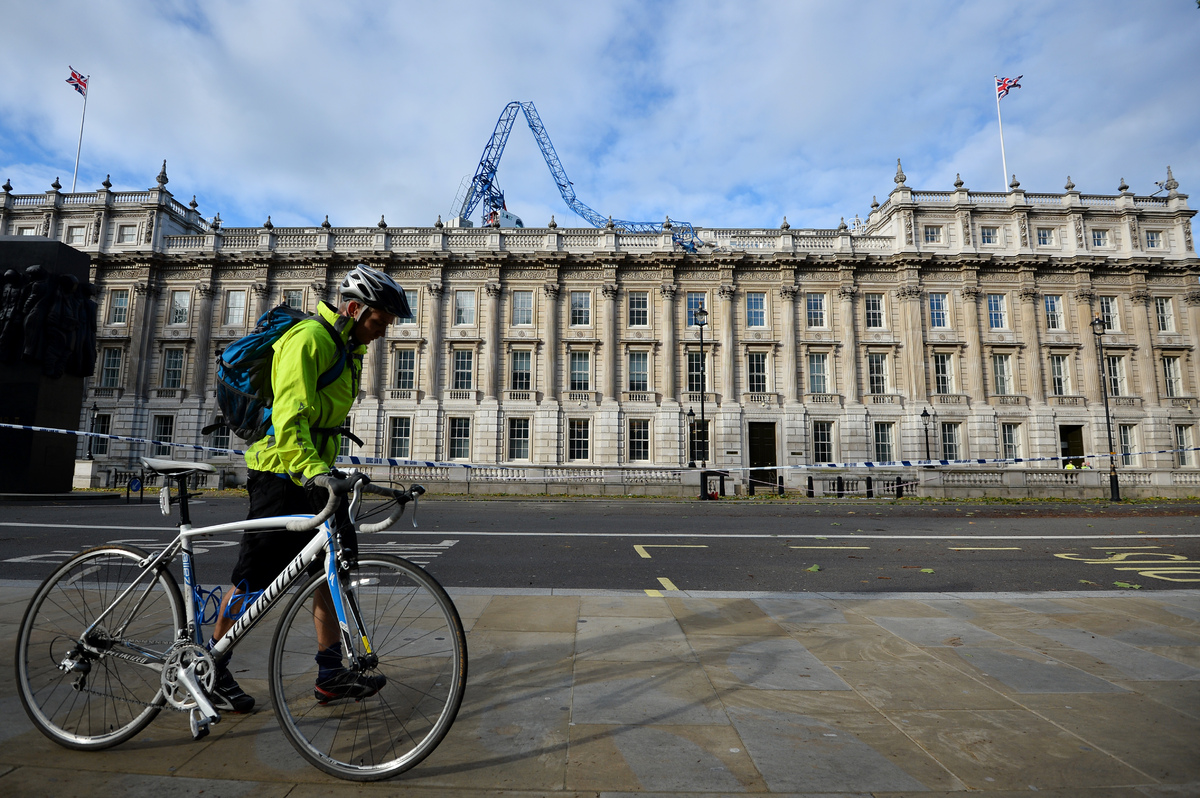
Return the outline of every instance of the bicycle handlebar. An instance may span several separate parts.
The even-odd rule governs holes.
[[[380,522],[372,524],[363,524],[359,527],[359,531],[369,534],[385,530],[397,521],[403,513],[406,505],[410,501],[414,501],[426,492],[425,488],[419,484],[415,484],[405,491],[368,484],[363,484],[363,492],[370,493],[395,499],[397,503],[395,510],[389,517]]]
[[[346,478],[340,478],[330,474],[322,474],[312,478],[312,484],[327,489],[329,495],[325,507],[316,515],[311,518],[297,519],[286,524],[286,528],[290,531],[309,531],[318,527],[334,514],[343,497],[353,489],[355,485],[367,479],[366,473],[355,473]]]

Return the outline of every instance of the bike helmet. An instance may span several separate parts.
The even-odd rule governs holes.
[[[343,300],[356,300],[370,307],[376,308],[392,315],[399,319],[406,319],[414,317],[402,288],[385,274],[364,264],[359,264],[346,275],[341,284],[340,291]]]

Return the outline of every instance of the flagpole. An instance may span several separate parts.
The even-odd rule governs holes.
[[[996,96],[996,101],[1000,139],[1002,155],[1002,165],[1003,171],[1002,190],[1007,192],[1008,182],[1008,172],[1006,162],[1000,106],[1000,92],[994,85],[994,89]],[[995,76],[997,86],[999,81],[998,76]]]
[[[71,193],[75,193],[77,175],[81,149],[83,131],[86,116],[87,92],[90,88],[90,74],[85,80],[85,86],[83,110],[81,117],[81,125],[77,150],[77,154],[73,176]]]

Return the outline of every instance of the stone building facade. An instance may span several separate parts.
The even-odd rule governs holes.
[[[890,196],[851,226],[818,229],[699,229],[697,252],[685,252],[666,234],[629,234],[617,229],[389,227],[382,219],[375,227],[225,228],[172,198],[164,166],[155,187],[143,192],[111,192],[15,194],[7,182],[0,190],[0,233],[54,237],[91,254],[100,305],[99,356],[79,426],[118,434],[215,446],[240,445],[226,433],[199,434],[217,415],[213,390],[215,353],[250,330],[260,313],[282,302],[311,311],[320,299],[335,301],[339,277],[358,261],[386,270],[408,290],[417,319],[394,327],[370,349],[351,428],[367,443],[358,455],[477,464],[470,478],[505,485],[576,480],[626,490],[670,492],[682,483],[678,470],[693,462],[720,469],[761,468],[760,476],[803,489],[810,472],[778,467],[825,462],[1078,456],[1108,451],[1094,318],[1104,319],[1104,364],[1121,479],[1132,494],[1191,494],[1200,486],[1200,452],[1137,453],[1196,447],[1200,283],[1187,200],[1169,173],[1164,196],[1134,196],[1122,182],[1117,195],[1082,195],[1069,180],[1062,194],[1028,194],[1015,182],[1006,193],[912,190],[899,167]],[[1061,461],[1009,466],[945,468],[921,480],[944,491],[1073,495],[1080,476],[1063,474]],[[149,447],[112,441],[92,445],[102,472],[128,468]],[[449,468],[407,468],[395,475],[461,481]],[[238,457],[177,452],[174,456],[202,457],[231,472],[242,468]],[[709,311],[704,329],[695,324],[698,308]],[[733,470],[733,482],[746,482],[748,470]]]

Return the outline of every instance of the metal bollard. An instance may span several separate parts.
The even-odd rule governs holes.
[[[873,484],[872,478],[868,475],[865,480],[866,488],[866,497],[869,499],[874,497]]]
[[[814,481],[811,475],[807,477],[807,486],[806,490],[807,498],[814,498],[815,494],[814,489]]]
[[[844,497],[844,484],[843,477],[839,475],[836,481],[836,488],[837,496],[839,499]]]
[[[898,499],[903,498],[904,490],[902,479],[898,479],[896,483],[896,498]]]
[[[781,498],[785,495],[784,480],[781,475],[777,477],[778,483],[778,494]]]

